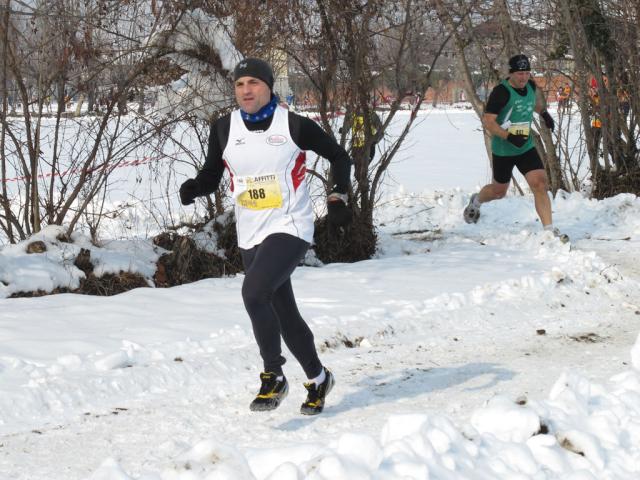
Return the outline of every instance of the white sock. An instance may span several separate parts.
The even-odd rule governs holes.
[[[554,229],[554,227],[552,223],[547,225],[546,225],[542,228],[546,231],[553,231]]]
[[[321,384],[325,381],[326,377],[325,371],[324,368],[321,371],[320,375],[314,378],[309,380],[309,383],[316,383],[314,384],[319,385]]]
[[[479,200],[479,195],[478,195],[474,197],[472,204],[477,208],[479,208],[481,206],[481,202]]]

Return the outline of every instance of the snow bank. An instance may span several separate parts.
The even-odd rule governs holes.
[[[49,225],[26,240],[0,249],[0,298],[6,298],[17,292],[31,292],[39,290],[46,292],[50,292],[57,288],[77,289],[86,274],[73,264],[81,249],[89,249],[94,273],[98,278],[108,273],[130,272],[140,274],[151,281],[156,269],[156,262],[162,251],[150,242],[142,239],[112,241],[106,242],[100,246],[94,245],[88,237],[79,233],[74,233],[69,240],[65,239],[65,226]],[[43,242],[45,249],[42,253],[27,253],[27,246],[35,242]]]
[[[566,246],[538,228],[531,198],[511,197],[483,208],[483,219],[478,225],[463,224],[460,214],[469,194],[455,191],[396,197],[379,210],[381,252],[369,262],[298,269],[293,278],[301,311],[311,324],[324,361],[335,368],[339,381],[326,412],[318,418],[300,419],[294,398],[271,415],[256,416],[245,409],[256,387],[258,353],[240,295],[242,276],[208,280],[170,289],[140,289],[110,298],[67,295],[30,299],[0,299],[0,426],[4,466],[15,479],[88,478],[95,480],[304,479],[587,479],[622,480],[637,478],[640,467],[640,337],[637,341],[637,281],[619,258],[631,261],[640,218],[640,200],[624,195],[596,203],[573,194],[554,199],[555,216],[573,238]],[[92,254],[105,272],[128,264],[127,254],[135,248],[143,249],[137,269],[149,264],[156,254],[141,244],[110,243]],[[72,258],[64,249],[97,248],[81,237],[63,246],[54,230],[41,235],[55,259]],[[24,244],[3,248],[4,261],[24,261]],[[293,396],[302,394],[300,375],[291,361],[287,366]],[[613,263],[588,248],[599,243]],[[214,236],[199,238],[201,244],[215,249]],[[47,254],[33,254],[46,265]],[[63,464],[68,477],[58,475]]]
[[[547,479],[597,480],[637,478],[640,455],[640,370],[628,370],[613,377],[607,386],[595,384],[575,373],[566,373],[559,378],[546,401],[528,403],[522,398],[517,403],[503,396],[496,396],[471,414],[471,422],[458,429],[445,415],[435,413],[391,415],[377,438],[357,432],[347,432],[328,440],[326,444],[312,443],[261,449],[239,447],[226,444],[222,439],[203,440],[187,450],[162,471],[138,476],[127,476],[116,460],[108,459],[89,479],[94,480],[203,480],[207,479],[236,480],[259,479],[277,480],[434,479],[444,480]],[[640,347],[640,338],[631,352],[636,360]]]

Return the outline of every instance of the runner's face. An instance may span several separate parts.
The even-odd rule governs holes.
[[[255,113],[270,102],[271,93],[267,84],[263,81],[257,78],[248,76],[244,76],[235,81],[235,94],[237,102],[242,110],[250,114]]]
[[[530,77],[530,71],[519,71],[511,73],[509,78],[512,85],[513,86],[520,89],[525,87]]]

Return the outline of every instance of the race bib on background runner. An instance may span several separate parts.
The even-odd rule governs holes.
[[[260,176],[250,176],[238,177],[236,180],[236,186],[240,192],[235,200],[241,207],[253,210],[263,210],[268,209],[281,208],[283,203],[283,199],[277,175],[272,174]]]
[[[530,126],[529,122],[525,122],[517,123],[514,122],[509,125],[507,129],[510,134],[517,135],[529,136],[530,130]]]

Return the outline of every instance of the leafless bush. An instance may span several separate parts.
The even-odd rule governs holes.
[[[164,167],[169,169],[173,159],[165,157],[165,145],[171,142],[182,160],[201,161],[201,152],[192,153],[192,144],[182,144],[173,135],[177,124],[188,119],[206,126],[211,117],[229,101],[229,86],[227,82],[218,83],[215,79],[224,78],[233,59],[222,59],[220,53],[234,50],[221,48],[226,38],[223,30],[204,13],[179,2],[134,2],[118,3],[52,0],[32,5],[11,1],[5,3],[0,24],[0,49],[3,53],[0,76],[0,98],[3,106],[0,118],[0,230],[7,241],[14,242],[26,238],[48,224],[66,224],[70,232],[80,223],[95,235],[105,211],[112,175],[115,169],[143,159],[162,157]],[[177,91],[169,87],[191,70],[190,83]]]

